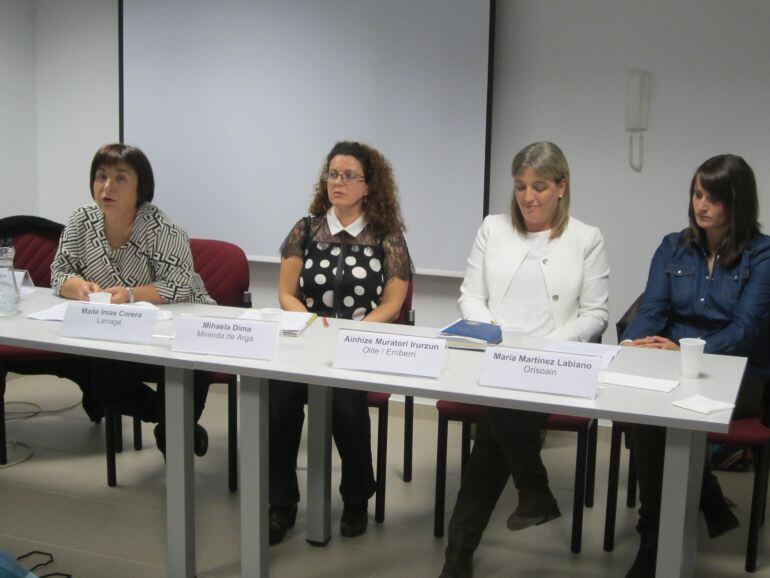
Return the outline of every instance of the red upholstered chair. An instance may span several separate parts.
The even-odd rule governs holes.
[[[754,457],[754,475],[745,568],[746,572],[755,572],[757,557],[759,527],[764,523],[768,488],[768,475],[770,471],[770,429],[765,425],[760,417],[733,420],[727,433],[708,433],[707,442],[740,448],[752,448]]]
[[[98,422],[101,418],[101,408],[92,398],[86,382],[88,374],[87,361],[79,357],[56,353],[25,348],[0,345],[0,464],[7,464],[7,445],[5,425],[5,406],[4,399],[7,372],[35,375],[51,374],[70,379],[76,382],[84,392],[84,406],[92,420]],[[14,267],[18,269],[26,269],[37,287],[50,287],[50,267],[56,252],[63,225],[36,216],[15,216],[0,219],[0,239],[10,239],[15,249]]]
[[[634,508],[636,504],[636,489],[637,483],[636,472],[631,454],[628,436],[631,424],[617,421],[612,424],[608,482],[608,490],[605,520],[604,550],[609,552],[614,550],[614,535],[617,507],[617,494],[619,482],[619,474],[622,437],[625,435],[625,445],[629,450],[628,473],[626,504],[628,508]]]
[[[390,394],[377,392],[369,392],[367,399],[369,407],[378,409],[378,426],[376,468],[375,521],[381,524],[384,520],[387,464],[388,408]],[[406,472],[407,458],[406,451],[408,446],[409,453],[408,462],[411,471],[411,458],[413,423],[413,397],[407,396],[405,400],[405,430],[404,437],[405,449],[405,467]],[[412,308],[413,281],[410,280],[406,297],[398,317],[393,323],[407,325],[414,325],[414,312]]]
[[[571,550],[576,553],[580,552],[582,539],[583,505],[590,508],[593,504],[597,433],[597,421],[593,419],[553,414],[547,418],[545,429],[549,430],[577,432],[578,436],[574,490]],[[437,450],[437,463],[434,520],[434,536],[442,537],[444,533],[444,524],[448,425],[449,420],[462,422],[461,474],[464,473],[471,448],[470,441],[471,424],[479,422],[484,412],[483,406],[440,400],[436,404],[439,415]]]
[[[219,305],[239,307],[250,306],[248,261],[243,251],[236,245],[218,240],[190,239],[190,246],[195,270],[201,278],[209,294]],[[237,375],[222,373],[208,373],[209,383],[226,383],[228,387],[228,486],[231,491],[237,491]],[[108,413],[107,441],[108,485],[114,486],[116,482],[115,469],[115,452],[120,450],[122,446],[118,414],[116,427],[111,426],[113,417]],[[141,449],[141,425],[138,419],[134,417],[134,449]],[[115,442],[115,449],[111,449],[113,438]],[[164,384],[159,383],[157,388],[162,389]],[[110,435],[111,430],[115,435]]]
[[[251,301],[249,290],[250,279],[248,262],[242,249],[234,244],[215,240],[191,239],[190,243],[195,269],[203,281],[209,295],[220,305],[238,307],[251,307]],[[209,383],[226,383],[228,388],[228,486],[231,492],[237,491],[237,375],[223,373],[211,373]]]
[[[756,567],[759,527],[764,523],[770,467],[770,430],[762,421],[760,417],[733,420],[727,433],[709,433],[706,442],[743,449],[749,448],[753,450],[754,460],[754,475],[745,568],[746,572],[754,572]],[[605,532],[604,549],[611,552],[614,548],[615,512],[610,517],[610,506],[615,504],[617,497],[617,480],[619,467],[620,435],[621,427],[629,424],[613,424],[613,435],[611,448],[610,479],[615,478],[615,485],[608,485],[608,511],[605,523]],[[629,507],[633,507],[635,502],[636,478],[632,473],[632,462],[629,456]],[[619,425],[616,439],[615,425]],[[614,460],[615,452],[619,455]]]

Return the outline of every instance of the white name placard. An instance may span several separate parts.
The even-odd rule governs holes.
[[[598,375],[602,363],[599,356],[559,353],[540,350],[500,347],[487,347],[479,381],[480,385],[511,389],[573,396],[593,399],[596,394]]]
[[[435,378],[439,376],[444,362],[446,341],[441,339],[418,337],[394,334],[349,330],[339,330],[333,365],[336,368],[400,374]]]
[[[279,331],[278,323],[236,318],[224,318],[188,315],[182,315],[178,320],[176,334],[172,348],[175,351],[188,352],[268,360],[272,357]]]
[[[127,305],[101,304],[78,302],[69,302],[63,318],[61,336],[135,343],[151,343],[154,325],[157,319],[159,310]]]

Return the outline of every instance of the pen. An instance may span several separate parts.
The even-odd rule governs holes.
[[[327,317],[324,316],[322,319],[323,326],[325,327],[329,327],[329,323]]]

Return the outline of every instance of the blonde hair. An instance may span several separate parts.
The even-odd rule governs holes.
[[[531,168],[538,177],[558,182],[565,181],[565,192],[558,201],[555,214],[552,221],[550,238],[557,238],[563,233],[569,220],[570,188],[569,167],[566,159],[560,148],[552,142],[543,141],[529,144],[516,154],[512,163],[512,175],[514,179],[518,176],[527,168]],[[527,232],[525,221],[517,202],[514,189],[511,205],[512,222],[515,229],[523,232]]]

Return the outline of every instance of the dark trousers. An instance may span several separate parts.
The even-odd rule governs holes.
[[[307,384],[271,380],[269,394],[269,500],[271,505],[281,507],[293,506],[299,502],[300,495],[296,472],[297,458],[305,415],[304,406],[307,402]],[[375,492],[375,484],[372,462],[370,424],[366,392],[339,388],[333,390],[332,428],[333,438],[341,458],[342,478],[339,490],[345,503],[352,504],[364,504]]]
[[[138,417],[144,422],[164,423],[164,396],[150,387],[143,382],[156,383],[161,392],[164,381],[164,367],[155,365],[105,359],[94,358],[91,363],[91,384],[94,395],[103,406],[117,411],[123,415]],[[208,372],[194,371],[194,417],[196,424],[204,409],[209,387]]]
[[[49,359],[9,360],[0,364],[0,386],[5,384],[5,376],[8,371],[24,375],[33,375],[50,374],[73,381],[82,390],[82,407],[92,421],[97,422],[104,416],[104,410],[92,391],[91,382],[91,362],[90,358],[72,355]]]
[[[631,426],[630,443],[638,480],[640,504],[638,530],[642,533],[657,533],[659,524],[660,515],[666,431],[663,427],[635,424]],[[764,384],[747,378],[741,386],[732,419],[739,419],[756,416],[761,412]],[[701,490],[701,509],[707,507],[709,499],[722,499],[718,482],[711,469],[710,460],[707,456],[705,465]]]
[[[540,456],[542,429],[549,414],[489,407],[485,411],[477,431],[477,437],[465,470],[455,507],[449,525],[449,542],[451,546],[475,550],[488,523],[495,506],[509,478],[512,477],[515,485],[520,491],[548,487],[547,473]]]

